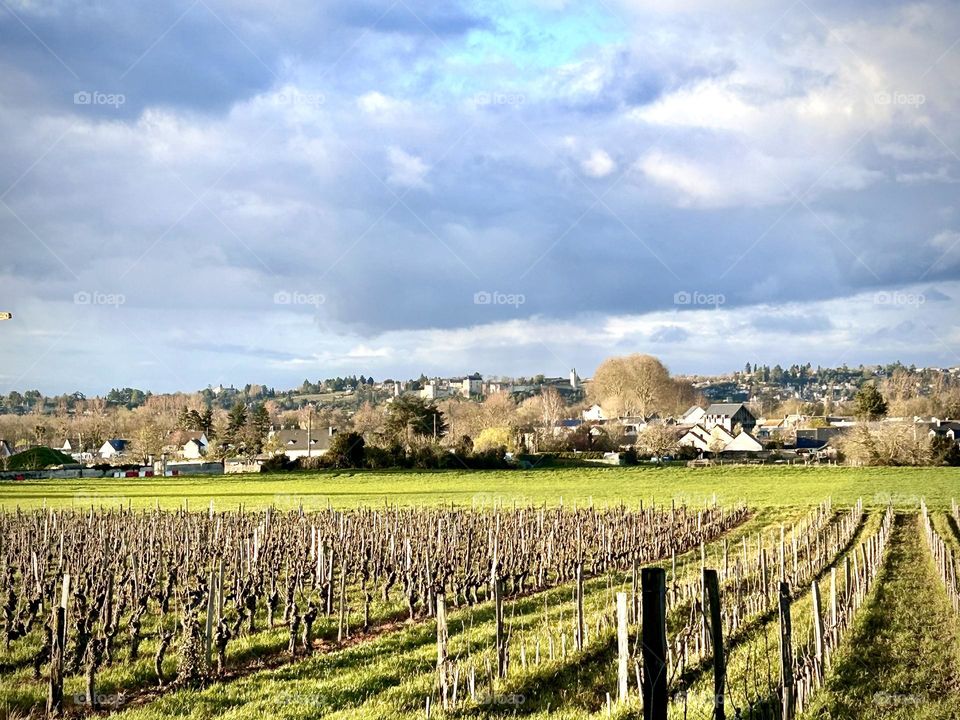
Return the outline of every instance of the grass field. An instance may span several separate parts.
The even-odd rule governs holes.
[[[702,468],[653,467],[542,469],[529,471],[335,472],[207,477],[21,481],[0,483],[0,507],[7,509],[90,505],[177,508],[185,504],[200,510],[213,500],[218,510],[237,507],[256,508],[272,505],[282,508],[354,507],[362,505],[455,503],[460,505],[503,503],[542,504],[628,503],[679,500],[698,503],[715,495],[722,504],[743,500],[755,507],[807,507],[829,496],[838,504],[850,505],[862,497],[867,507],[884,507],[889,503],[900,509],[917,509],[922,496],[931,508],[946,509],[952,497],[960,497],[960,468],[735,467]]]
[[[934,568],[917,518],[920,499],[925,497],[937,529],[960,554],[960,531],[948,514],[951,498],[960,497],[960,468],[839,468],[762,467],[697,469],[638,467],[459,472],[326,472],[295,475],[11,482],[0,485],[0,508],[118,506],[206,509],[212,499],[217,509],[276,507],[285,509],[398,504],[560,504],[670,503],[671,499],[697,505],[715,496],[723,504],[744,500],[754,512],[746,522],[704,548],[708,566],[718,567],[724,548],[755,542],[760,533],[774,543],[783,524],[791,527],[828,496],[838,514],[863,497],[865,516],[847,555],[879,528],[883,508],[891,503],[899,512],[878,579],[834,661],[809,717],[960,717],[960,626]],[[204,688],[138,695],[138,690],[151,685],[149,661],[105,669],[99,682],[106,693],[130,693],[139,700],[121,711],[129,719],[232,717],[424,718],[423,702],[435,685],[436,627],[432,619],[394,624],[340,646],[331,640],[324,652],[293,662],[282,660],[283,627],[245,639],[235,646],[236,677]],[[516,672],[496,688],[502,699],[522,698],[518,704],[487,703],[454,713],[457,717],[606,718],[606,694],[616,687],[615,636],[598,625],[598,641],[584,649]],[[542,637],[543,627],[568,628],[574,607],[569,583],[508,602],[508,616],[519,637]],[[764,614],[730,638],[728,680],[736,689],[757,675],[757,665],[769,665],[769,650],[776,647],[779,621],[775,614]],[[8,703],[13,716],[42,702],[46,684],[33,680],[16,647],[6,654],[0,675],[0,719]],[[491,606],[451,610],[451,651],[482,656],[492,645]],[[609,613],[613,590],[627,588],[630,578],[618,573],[587,581],[585,605],[591,624]],[[695,698],[708,698],[712,679],[707,667],[690,670],[690,704],[671,708],[671,717],[710,718],[709,701],[698,706]],[[794,606],[795,640],[802,643],[810,633],[811,604],[809,587],[799,589]],[[700,551],[676,557],[677,578],[682,582],[698,582]],[[668,622],[672,632],[685,624],[691,606],[689,601],[676,607]],[[613,710],[613,717],[642,717],[638,699]],[[72,678],[67,689],[80,692],[81,678]],[[335,636],[333,625],[318,628],[321,636]],[[447,717],[436,708],[432,717]]]

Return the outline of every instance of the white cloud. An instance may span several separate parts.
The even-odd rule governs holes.
[[[612,173],[616,168],[616,163],[604,150],[600,149],[593,151],[588,158],[582,161],[581,166],[583,172],[591,177],[598,178],[604,177]]]
[[[408,153],[400,148],[393,146],[388,149],[387,156],[390,167],[390,172],[386,180],[391,184],[403,187],[427,189],[429,185],[424,178],[431,168],[420,157]]]
[[[654,151],[643,157],[638,165],[644,174],[656,184],[678,192],[681,204],[706,205],[718,204],[726,195],[723,185],[713,176],[710,170],[695,162],[658,151]]]

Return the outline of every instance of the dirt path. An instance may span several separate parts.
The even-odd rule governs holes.
[[[836,656],[825,688],[819,695],[807,717],[887,719],[960,718],[960,621],[955,615],[937,575],[922,533],[919,516],[902,514],[896,517],[888,558],[880,575],[875,593],[860,613],[850,636]]]

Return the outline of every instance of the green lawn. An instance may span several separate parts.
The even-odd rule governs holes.
[[[960,497],[960,468],[909,468],[767,467],[688,468],[668,467],[538,469],[529,471],[337,472],[173,478],[16,481],[0,482],[0,508],[62,507],[95,505],[176,508],[186,503],[200,511],[213,500],[217,508],[277,506],[315,508],[329,504],[342,507],[385,503],[420,504],[455,503],[459,504],[526,503],[606,503],[667,502],[673,499],[699,503],[716,495],[720,502],[730,503],[742,500],[755,507],[810,506],[831,495],[836,504],[850,504],[862,497],[867,507],[884,507],[890,502],[902,509],[917,509],[922,496],[932,509],[948,509],[952,497]]]

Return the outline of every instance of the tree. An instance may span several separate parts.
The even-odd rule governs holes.
[[[661,424],[652,424],[643,429],[638,435],[636,444],[644,454],[648,454],[652,457],[656,457],[659,462],[664,455],[675,452],[678,446],[678,438],[676,429],[672,426]]]
[[[539,394],[538,404],[540,413],[541,426],[545,433],[551,431],[558,421],[563,418],[566,407],[564,400],[556,388],[549,387]]]
[[[402,442],[408,442],[417,437],[431,437],[435,435],[439,437],[445,433],[446,425],[443,414],[437,407],[421,398],[410,398],[401,396],[393,400],[388,409],[385,425],[386,432],[391,436]]]
[[[511,451],[515,450],[514,434],[511,428],[505,426],[484,428],[476,439],[473,446],[474,452],[480,452],[502,448]]]
[[[336,434],[330,444],[326,457],[332,467],[341,469],[365,467],[365,441],[362,435],[356,432],[345,432]]]
[[[646,416],[654,412],[666,411],[676,406],[684,394],[678,384],[670,378],[667,368],[656,358],[649,355],[635,354],[629,356],[609,358],[598,367],[590,386],[590,394],[593,401],[598,403],[608,412],[623,417]]]
[[[245,404],[238,401],[231,409],[228,415],[224,439],[231,443],[236,443],[239,435],[245,426],[247,418],[247,412]]]
[[[135,434],[133,443],[135,454],[145,462],[152,456],[159,456],[162,450],[166,434],[160,426],[152,420],[148,420],[139,427]]]
[[[855,397],[855,410],[857,417],[869,421],[879,419],[886,416],[888,407],[885,399],[873,384],[864,384],[857,393]]]
[[[255,429],[261,438],[265,436],[270,431],[271,422],[270,415],[264,403],[259,401],[253,408],[250,418],[250,423]]]

